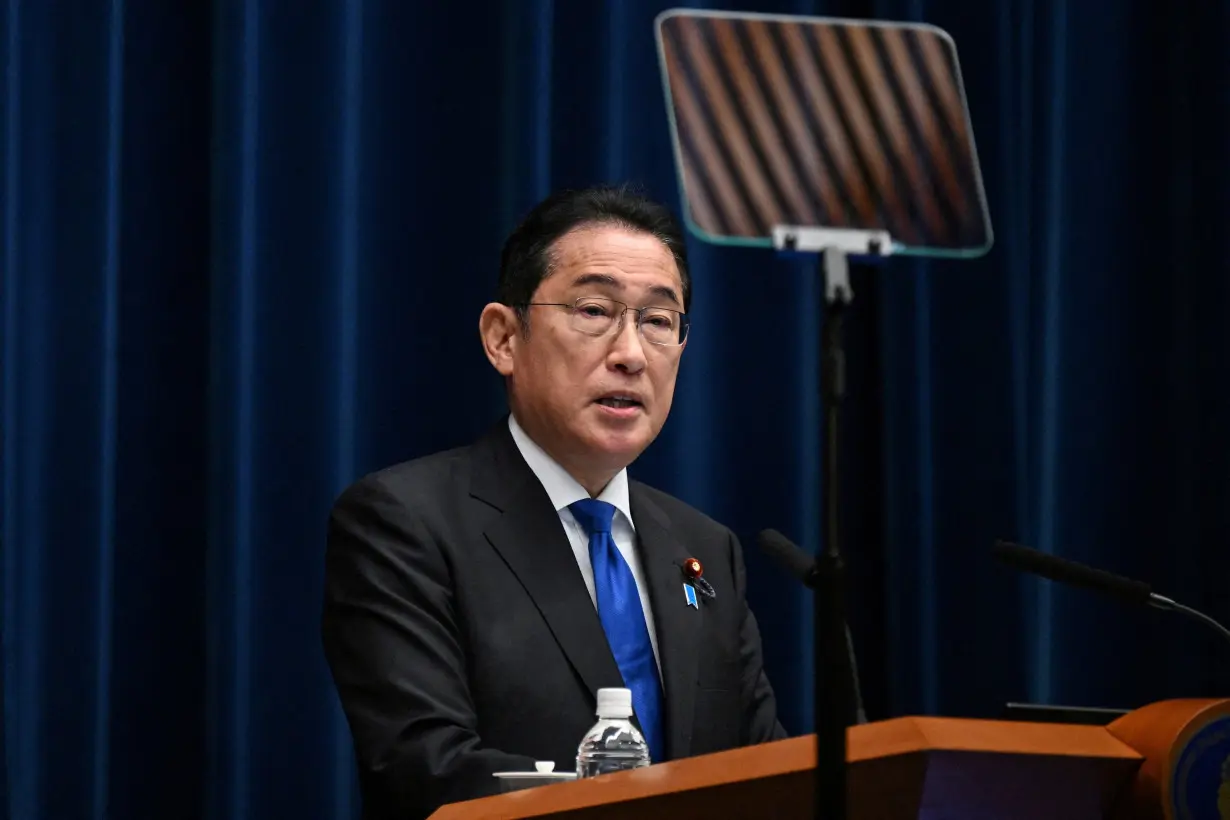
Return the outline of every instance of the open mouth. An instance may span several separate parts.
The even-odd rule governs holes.
[[[641,406],[641,402],[633,398],[613,396],[600,398],[597,403],[610,408],[619,409],[623,409]]]

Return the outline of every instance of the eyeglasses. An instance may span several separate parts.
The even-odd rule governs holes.
[[[596,297],[583,297],[570,304],[562,303],[524,303],[528,306],[552,306],[568,309],[572,327],[583,334],[598,337],[605,336],[613,330],[622,330],[624,315],[629,311],[636,313],[638,332],[645,341],[660,346],[681,346],[686,339],[690,325],[687,314],[673,309],[658,307],[633,308],[619,301]]]

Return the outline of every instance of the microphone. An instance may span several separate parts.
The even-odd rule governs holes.
[[[1152,591],[1151,586],[1145,582],[1131,579],[1004,540],[997,540],[992,547],[992,555],[1005,565],[1058,582],[1102,592],[1129,604],[1150,606],[1165,611],[1179,612],[1208,626],[1230,642],[1230,630],[1209,616]]]
[[[760,548],[784,568],[810,588],[814,589],[817,583],[818,571],[812,556],[774,529],[766,529],[759,534],[758,541]]]
[[[847,731],[851,723],[851,676],[845,623],[841,557],[832,544],[812,564],[804,552],[775,530],[764,530],[758,538],[761,549],[782,561],[818,593],[813,598],[814,649],[816,667],[813,690],[816,758],[814,794],[815,817],[830,820],[844,820],[847,816]]]
[[[758,540],[761,550],[810,589],[815,591],[820,583],[820,574],[813,557],[776,530],[768,529],[760,533]],[[844,626],[849,667],[850,681],[854,702],[854,723],[865,723],[866,719],[859,679],[857,662],[850,629],[847,622]]]

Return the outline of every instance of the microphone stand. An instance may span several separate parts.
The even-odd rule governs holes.
[[[816,585],[813,606],[815,668],[814,683],[814,714],[816,745],[815,815],[818,820],[844,820],[847,816],[847,730],[852,722],[849,686],[850,672],[846,647],[844,592],[844,568],[840,547],[839,516],[840,497],[839,466],[840,412],[845,393],[845,354],[843,342],[844,312],[853,295],[849,284],[848,263],[844,250],[825,248],[820,261],[824,287],[821,301],[820,380],[824,423],[824,469],[821,477],[824,520],[824,543],[816,562]]]

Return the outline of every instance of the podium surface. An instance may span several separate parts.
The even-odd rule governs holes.
[[[882,820],[929,817],[1072,820],[1091,818],[1220,820],[1219,792],[1230,798],[1230,782],[1219,789],[1222,758],[1230,759],[1230,700],[1174,700],[1148,705],[1104,726],[922,717],[899,718],[852,727],[848,735],[850,817]],[[480,818],[537,818],[603,820],[610,818],[811,818],[813,810],[814,737],[806,736],[664,763],[640,769],[443,806],[431,820],[476,820]]]

